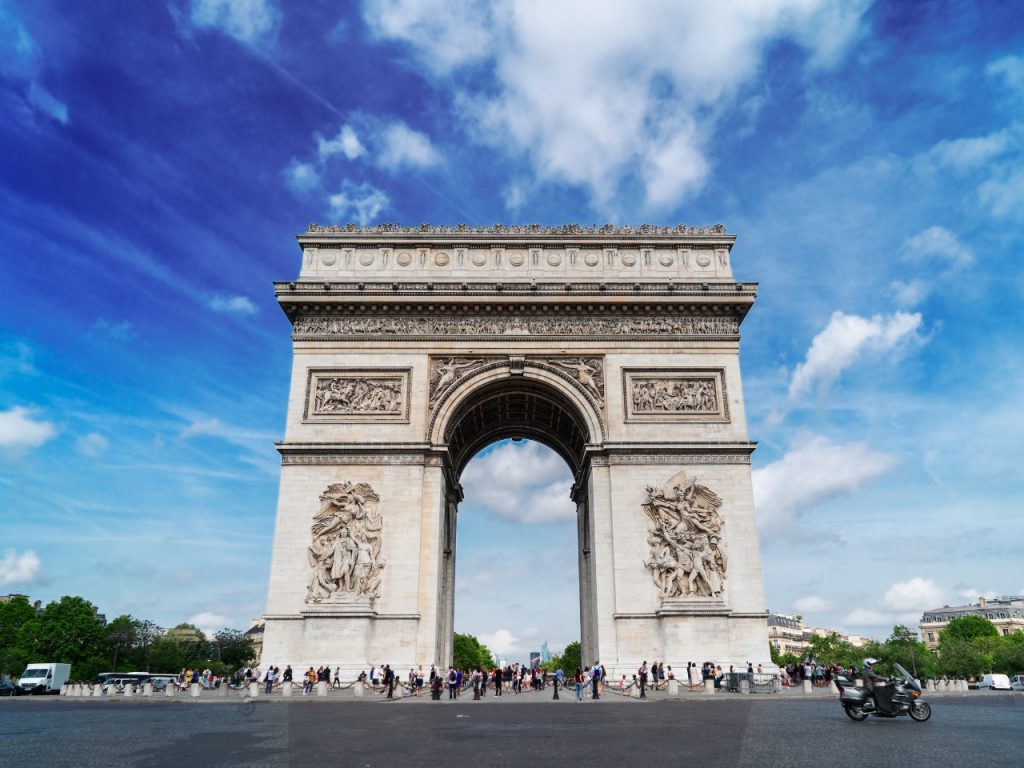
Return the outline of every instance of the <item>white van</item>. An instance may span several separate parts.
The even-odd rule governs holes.
[[[978,688],[982,690],[1011,690],[1011,686],[1009,678],[1006,674],[987,674],[978,682]]]
[[[68,680],[70,675],[71,665],[62,663],[36,663],[28,665],[19,680],[18,685],[24,694],[56,694],[60,692],[61,688]]]

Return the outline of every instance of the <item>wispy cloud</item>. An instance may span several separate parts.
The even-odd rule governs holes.
[[[215,295],[209,301],[209,305],[211,309],[218,312],[227,314],[248,315],[253,315],[257,313],[258,309],[251,300],[244,296],[234,295]]]
[[[26,102],[39,112],[62,124],[69,123],[69,112],[67,106],[53,95],[43,84],[44,74],[46,67],[45,57],[34,39],[11,6],[0,7],[0,73],[18,84]]]
[[[466,497],[475,506],[479,506],[504,519],[529,524],[546,523],[576,519],[575,506],[569,496],[572,480],[566,463],[556,454],[538,443],[527,441],[522,443],[508,442],[498,445],[488,453],[473,460],[467,467],[462,479]]]
[[[922,323],[922,316],[918,313],[897,312],[891,315],[875,315],[869,318],[837,311],[831,317],[828,325],[813,339],[804,361],[796,366],[789,387],[789,396],[792,401],[817,387],[826,388],[845,370],[855,363],[865,352],[881,354],[923,341],[919,333]]]
[[[707,146],[719,117],[736,103],[737,94],[759,71],[764,49],[775,39],[793,42],[810,52],[809,67],[818,68],[838,62],[857,36],[866,2],[772,0],[754,4],[730,3],[696,6],[649,1],[627,5],[578,2],[542,4],[513,0],[497,9],[482,3],[409,0],[377,0],[364,4],[364,21],[379,39],[403,43],[412,57],[410,64],[432,76],[437,88],[452,91],[462,125],[475,140],[507,156],[524,158],[538,180],[565,183],[586,189],[597,206],[608,209],[623,183],[639,184],[650,207],[666,209],[703,187],[711,168]]]
[[[194,26],[201,29],[216,29],[251,47],[257,47],[273,43],[276,37],[281,18],[281,12],[272,0],[192,0],[189,19]]]
[[[76,442],[76,451],[82,455],[91,458],[97,458],[104,454],[109,446],[109,442],[107,438],[100,434],[95,432],[91,432],[79,438]]]
[[[789,531],[798,518],[805,515],[829,500],[838,496],[855,492],[894,467],[899,461],[897,456],[872,450],[863,443],[838,444],[822,436],[811,436],[799,442],[781,458],[753,471],[753,487],[760,530],[765,539],[776,538]]]
[[[328,197],[329,213],[333,220],[341,221],[351,219],[362,225],[366,225],[374,220],[390,206],[389,196],[382,190],[367,182],[356,184],[346,179],[342,182],[340,191]]]

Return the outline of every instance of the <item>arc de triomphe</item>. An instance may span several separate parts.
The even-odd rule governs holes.
[[[311,227],[298,237],[303,260],[298,280],[275,284],[278,301],[292,324],[294,356],[281,477],[262,661],[299,668],[329,663],[352,673],[376,661],[399,669],[451,661],[459,476],[475,453],[497,440],[526,437],[550,446],[566,461],[574,476],[572,498],[577,506],[581,636],[585,663],[600,659],[611,674],[633,672],[644,658],[685,669],[685,662],[769,663],[769,651],[758,539],[751,489],[750,457],[739,365],[739,325],[755,300],[757,285],[734,280],[730,253],[735,240],[723,227],[369,227]]]

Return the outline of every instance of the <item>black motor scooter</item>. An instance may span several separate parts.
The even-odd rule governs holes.
[[[883,711],[878,708],[874,697],[842,675],[837,676],[835,681],[840,693],[840,702],[849,718],[860,723],[872,714],[877,717],[890,718],[908,715],[917,722],[927,721],[931,715],[930,705],[921,698],[922,689],[915,679],[900,664],[893,664],[900,676],[891,678],[890,683],[894,688],[889,711]]]

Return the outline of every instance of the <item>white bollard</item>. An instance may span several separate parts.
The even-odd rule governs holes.
[[[65,697],[69,696],[69,690],[70,686],[68,683],[64,683],[61,688],[59,695]]]
[[[146,682],[143,686],[143,691],[142,693],[143,697],[152,697],[154,690],[154,685],[150,682]]]
[[[678,681],[673,678],[668,680],[668,684],[667,691],[669,696],[677,696],[679,693],[679,685]]]
[[[68,696],[73,697],[77,697],[81,696],[81,685],[74,684],[69,686]]]
[[[327,697],[327,683],[324,681],[318,681],[316,685],[316,695],[319,697]]]
[[[196,683],[192,683],[189,689],[190,697],[195,698],[199,698],[201,693],[201,688],[200,684]]]
[[[217,688],[217,694],[221,697],[227,697],[229,694],[229,685],[226,679],[222,679],[219,686]]]
[[[102,685],[98,683],[93,685],[92,690],[92,697],[101,697],[103,694]]]
[[[249,690],[250,696],[254,697],[258,697],[259,693],[259,682],[254,681],[249,684]]]
[[[829,689],[831,693],[835,694],[839,694],[838,688],[834,680],[829,681]]]
[[[750,694],[750,681],[747,677],[742,677],[739,682],[739,690],[741,694]]]
[[[169,682],[164,689],[164,693],[165,697],[174,697],[177,687],[176,682]]]
[[[812,693],[812,684],[811,680],[805,679],[802,682],[802,690],[804,694],[808,694]]]
[[[132,684],[125,684],[123,691],[123,695],[126,697],[130,697],[134,696],[134,692]]]
[[[106,696],[111,697],[116,695],[117,691],[116,690],[116,685],[112,683],[107,686]],[[101,690],[102,686],[96,686]]]
[[[961,680],[960,683],[960,690],[966,693],[969,689],[968,684],[966,680]]]
[[[712,678],[704,681],[704,692],[708,694],[714,694],[715,692],[714,682]]]
[[[364,697],[364,687],[363,682],[357,681],[353,684],[352,689],[355,696],[360,697]]]
[[[929,692],[935,692],[935,681],[930,679],[926,681],[925,690]]]
[[[281,692],[282,696],[287,697],[291,697],[293,694],[293,686],[291,682],[284,682],[281,686]]]

